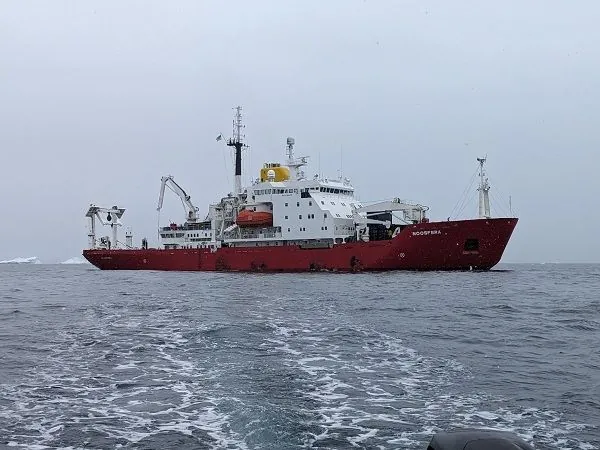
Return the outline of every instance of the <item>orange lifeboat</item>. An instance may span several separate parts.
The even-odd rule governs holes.
[[[252,211],[245,209],[238,214],[236,221],[237,225],[241,227],[264,227],[273,225],[273,217],[272,213],[263,211]]]

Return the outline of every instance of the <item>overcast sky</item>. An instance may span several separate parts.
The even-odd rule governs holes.
[[[157,220],[156,205],[161,175],[171,174],[185,188],[204,215],[211,203],[233,189],[233,169],[230,149],[214,139],[220,132],[230,136],[233,107],[243,105],[249,151],[245,155],[244,182],[256,177],[263,161],[284,159],[286,136],[295,137],[297,154],[310,156],[309,176],[319,171],[336,178],[341,165],[363,201],[400,197],[430,206],[430,218],[444,220],[451,214],[476,168],[476,157],[487,155],[494,215],[507,215],[509,195],[519,222],[502,260],[508,262],[600,262],[599,164],[600,92],[600,4],[596,1],[385,1],[381,0],[217,1],[1,1],[0,10],[0,171],[3,187],[0,197],[0,259],[37,255],[44,262],[57,262],[78,255],[87,244],[85,213],[89,204],[125,206],[124,222],[132,227],[136,244],[145,236],[155,245]],[[183,210],[176,196],[167,194],[161,221],[183,220]],[[461,217],[477,215],[475,194]]]

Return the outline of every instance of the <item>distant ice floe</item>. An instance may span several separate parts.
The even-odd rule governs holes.
[[[0,264],[41,264],[41,261],[35,256],[31,257],[20,257],[9,260],[6,260],[0,261]]]
[[[89,264],[89,262],[82,257],[76,256],[78,257],[73,257],[68,259],[65,261],[61,262],[61,264]]]

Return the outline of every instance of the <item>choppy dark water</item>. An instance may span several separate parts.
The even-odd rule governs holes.
[[[461,426],[490,427],[515,431],[538,448],[585,449],[600,448],[600,265],[516,265],[490,273],[424,273],[263,275],[198,273],[104,272],[85,266],[0,266],[0,447],[49,448],[350,448],[425,449],[433,431]]]

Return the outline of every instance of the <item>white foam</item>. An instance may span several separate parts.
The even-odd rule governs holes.
[[[136,364],[139,362],[133,361],[132,361],[125,364],[120,364],[114,367],[114,370],[120,370],[133,369],[137,367]]]
[[[353,443],[357,444],[366,440],[371,437],[373,437],[377,434],[378,430],[379,429],[371,429],[365,433],[353,438],[349,438],[349,440]]]
[[[231,402],[232,398],[208,397],[211,391],[218,391],[219,383],[204,383],[220,376],[222,368],[205,367],[206,360],[195,360],[190,353],[181,350],[189,342],[180,331],[173,331],[172,327],[157,327],[138,336],[144,336],[144,343],[135,340],[127,330],[140,328],[139,319],[126,315],[112,314],[99,326],[91,316],[89,334],[106,334],[106,325],[120,332],[109,350],[78,345],[70,332],[60,335],[69,345],[55,347],[45,364],[42,360],[25,384],[12,385],[0,384],[0,388],[13,403],[9,406],[0,405],[0,416],[22,424],[20,430],[28,430],[5,438],[7,442],[13,442],[18,446],[46,448],[63,432],[64,414],[55,414],[57,410],[78,410],[78,415],[72,418],[74,423],[93,424],[94,429],[112,438],[123,439],[133,445],[162,430],[171,430],[188,435],[195,430],[202,430],[215,441],[208,445],[215,448],[246,448],[243,438],[231,429],[230,416],[219,409],[223,401]],[[89,362],[99,358],[103,359],[109,354],[116,358],[113,365],[104,375],[98,376]],[[136,355],[141,351],[153,351],[152,364],[144,364]],[[171,310],[164,312],[164,321],[170,320]],[[163,319],[158,313],[154,318],[159,324]],[[57,373],[56,359],[63,361]],[[40,393],[56,387],[56,392]],[[123,427],[115,427],[113,423],[122,423]],[[97,381],[90,384],[92,378]]]
[[[275,325],[275,330],[276,334],[282,335],[288,337],[295,333],[297,330],[287,327]]]
[[[496,420],[500,417],[496,414],[492,413],[488,411],[479,411],[474,414],[474,415],[487,420]]]
[[[302,349],[302,356],[287,361],[310,376],[304,395],[314,404],[312,411],[318,413],[321,432],[311,433],[310,444],[346,434],[349,446],[364,446],[367,439],[370,447],[393,445],[415,448],[440,430],[439,426],[502,429],[515,433],[530,442],[589,450],[593,447],[576,439],[572,430],[590,429],[588,425],[571,423],[555,411],[546,410],[507,408],[507,399],[476,393],[457,393],[455,388],[473,376],[468,367],[451,359],[444,360],[425,358],[414,350],[405,346],[400,339],[370,330],[363,331],[355,336],[356,342],[362,344],[360,348],[344,352],[335,338],[335,330],[301,328],[304,334],[286,337],[286,345]],[[400,431],[398,424],[407,424],[416,431]],[[358,330],[349,330],[349,335],[356,334]],[[312,345],[313,338],[320,341]]]
[[[462,393],[463,382],[472,376],[468,369],[450,359],[428,358],[405,346],[400,339],[370,330],[344,329],[346,344],[340,342],[331,328],[310,329],[304,324],[273,325],[271,320],[266,337],[258,345],[269,355],[273,355],[300,379],[301,388],[294,387],[294,394],[304,397],[293,405],[306,404],[305,413],[312,418],[302,439],[307,445],[346,435],[346,447],[383,447],[418,448],[443,426],[493,428],[515,432],[527,440],[552,444],[563,443],[562,447],[589,450],[594,446],[577,440],[578,430],[590,429],[587,425],[567,422],[558,412],[533,408],[508,407],[506,399],[479,393]],[[144,343],[135,342],[127,331],[140,328],[143,324],[137,316],[113,314],[109,319],[111,330],[118,329],[114,345],[121,349],[109,351],[118,355],[106,376],[97,377],[88,361],[107,354],[95,347],[86,347],[84,357],[80,345],[72,344],[54,352],[47,365],[41,364],[38,373],[21,385],[10,388],[0,384],[0,388],[13,402],[9,410],[0,405],[0,416],[34,425],[27,437],[41,443],[52,443],[60,432],[58,428],[65,419],[54,412],[76,408],[82,413],[74,421],[94,425],[95,429],[134,444],[160,431],[171,430],[188,435],[199,429],[215,440],[208,446],[245,448],[265,426],[265,419],[246,420],[242,432],[232,429],[239,426],[241,411],[255,408],[250,397],[236,398],[236,386],[221,386],[224,371],[239,368],[215,363],[210,350],[205,358],[195,358],[192,347],[197,341],[170,327],[155,327],[138,335],[144,337]],[[55,386],[72,393],[39,399],[39,390]],[[153,324],[170,324],[170,310],[153,315]],[[139,351],[152,351],[152,360],[139,361]],[[19,441],[23,436],[6,436],[7,443]],[[107,423],[107,419],[125,425],[118,429]],[[55,360],[65,361],[57,375]],[[65,342],[73,342],[73,335],[65,333]],[[91,376],[98,380],[98,386],[88,383]],[[152,386],[140,386],[151,377]],[[106,333],[105,329],[93,329],[92,333]],[[206,341],[208,348],[215,348],[213,341]],[[116,389],[117,383],[132,385]],[[241,408],[231,407],[232,403],[240,404]],[[135,369],[134,375],[125,371]]]

